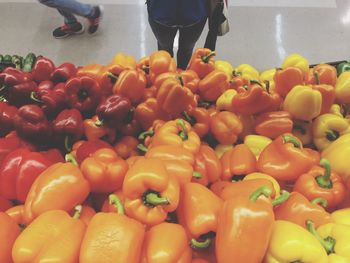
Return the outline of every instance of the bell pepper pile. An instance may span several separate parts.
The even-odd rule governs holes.
[[[280,68],[260,72],[250,65],[244,64],[234,67],[227,61],[215,60],[215,52],[208,49],[198,49],[194,53],[186,70],[178,70],[174,60],[167,52],[158,51],[137,61],[131,56],[121,53],[116,54],[109,64],[91,64],[80,67],[68,62],[57,66],[48,58],[31,54],[24,58],[0,56],[0,263],[68,262],[169,263],[229,263],[350,262],[350,162],[346,160],[350,154],[350,64],[345,62],[338,65],[320,64],[312,67],[304,57],[294,54],[286,58]]]

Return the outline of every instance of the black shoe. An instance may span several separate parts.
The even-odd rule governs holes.
[[[80,34],[84,32],[84,28],[82,24],[78,22],[77,22],[73,24],[64,24],[63,26],[56,28],[53,32],[53,36],[58,39],[67,37],[67,36],[75,34]]]
[[[100,22],[102,18],[103,12],[103,6],[100,5],[100,6],[93,7],[95,8],[94,16],[90,18],[88,18],[89,25],[88,32],[90,34],[94,34],[98,29]]]

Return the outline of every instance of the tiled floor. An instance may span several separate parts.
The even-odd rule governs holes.
[[[307,57],[311,63],[350,59],[350,0],[229,0],[230,4],[229,12],[230,18],[231,32],[225,36],[218,39],[217,50],[217,58],[229,60],[233,65],[249,63],[255,66],[260,70],[280,65],[284,57],[291,53],[300,53]],[[58,64],[65,61],[71,61],[80,65],[94,62],[107,63],[116,52],[122,51],[140,58],[156,50],[156,43],[147,21],[147,15],[144,0],[103,0],[98,2],[105,5],[105,14],[101,30],[98,34],[92,37],[86,34],[65,39],[59,40],[51,38],[51,30],[62,23],[62,19],[56,11],[45,7],[33,0],[0,0],[0,53],[18,54],[23,55],[30,51],[50,57]],[[203,46],[206,30],[197,44],[197,48]],[[93,4],[94,0],[81,0]]]

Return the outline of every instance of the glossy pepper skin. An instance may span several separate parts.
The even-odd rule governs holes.
[[[9,133],[10,131],[14,130],[14,122],[13,120],[18,110],[16,107],[12,106],[5,102],[0,102],[0,136],[2,137]]]
[[[232,144],[236,142],[238,138],[238,135],[243,131],[243,127],[242,123],[235,113],[234,115],[234,113],[227,111],[223,111],[216,114],[210,118],[210,130],[211,132],[214,136],[217,141],[222,144]]]
[[[35,105],[25,105],[20,108],[14,118],[14,122],[16,131],[20,137],[27,139],[34,142],[41,142],[47,138],[50,133],[49,123],[43,111],[39,106]]]
[[[336,100],[341,103],[350,103],[350,94],[349,90],[350,82],[350,72],[348,71],[341,73],[338,79],[335,87],[336,93]]]
[[[146,86],[147,82],[146,77],[143,71],[134,69],[130,69],[122,71],[118,77],[118,79],[113,87],[113,93],[118,94],[129,99],[131,103],[136,104],[140,102],[143,96]]]
[[[216,233],[218,221],[218,215],[222,205],[222,200],[213,193],[205,186],[195,183],[189,183],[184,185],[181,192],[181,199],[179,205],[178,211],[177,211],[180,223],[184,226],[191,238],[191,246],[196,249],[203,249],[209,247],[212,242],[212,237],[207,236],[212,232]]]
[[[114,145],[114,149],[118,155],[119,156],[124,159],[126,159],[132,156],[138,156],[139,154],[137,150],[137,146],[139,143],[137,139],[135,137],[131,136],[124,136]]]
[[[52,210],[44,213],[38,217],[29,225],[24,230],[17,239],[13,247],[12,256],[15,262],[50,262],[77,262],[79,258],[79,250],[86,228],[85,223],[77,218],[72,218],[67,212],[60,210]]]
[[[221,179],[226,181],[239,180],[246,175],[251,173],[256,172],[256,168],[257,164],[256,158],[252,151],[244,144],[240,144],[235,146],[230,150],[224,153],[220,160],[222,168],[222,172]]]
[[[129,99],[124,97],[117,94],[114,94],[101,101],[96,110],[96,114],[98,115],[99,119],[103,121],[104,124],[111,127],[116,127],[122,123],[127,116],[131,109],[132,108],[131,103]]]
[[[227,74],[220,70],[213,70],[207,75],[202,79],[200,80],[198,88],[198,92],[202,100],[209,101],[216,101],[220,96],[223,93],[229,88],[229,79],[227,75]]]
[[[113,197],[109,197],[110,203],[116,205],[118,213],[107,213],[101,212],[96,214],[91,220],[86,231],[80,250],[79,262],[84,263],[90,263],[101,262],[101,260],[106,263],[138,263],[140,259],[145,233],[145,228],[141,223],[124,215],[124,209],[118,197],[114,195]]]
[[[67,102],[70,107],[78,110],[82,112],[91,112],[95,110],[100,101],[101,94],[100,87],[97,81],[92,78],[85,76],[81,77],[75,77],[68,80],[65,86]]]
[[[307,83],[315,85],[316,84],[324,84],[329,85],[333,87],[335,87],[337,80],[337,71],[335,67],[331,65],[325,64],[318,64],[318,65],[311,69],[308,76]]]
[[[257,116],[255,120],[255,131],[257,134],[265,136],[274,139],[282,134],[287,133],[291,133],[293,128],[293,122],[292,117],[290,113],[285,111],[277,111],[275,112],[271,112],[263,113]]]
[[[306,173],[301,175],[296,181],[294,186],[294,190],[302,194],[310,200],[320,197],[325,199],[328,204],[327,208],[331,209],[334,208],[344,200],[346,192],[346,189],[343,182],[341,177],[337,174],[331,171],[331,167],[327,159],[321,159],[320,166],[316,166]]]
[[[305,229],[297,224],[292,223],[288,221],[280,220],[276,220],[273,224],[273,228],[272,235],[270,240],[268,249],[263,262],[266,263],[301,262],[312,262],[325,263],[329,262],[327,258],[327,254],[325,250],[316,238]]]
[[[70,163],[55,163],[39,175],[32,185],[25,201],[24,216],[26,222],[29,223],[34,219],[45,212],[51,210],[60,209],[65,211],[69,211],[77,205],[82,203],[89,194],[90,188],[88,181],[83,176],[78,167]],[[64,192],[64,197],[60,194]]]
[[[162,146],[158,146],[150,148],[145,155],[146,158],[158,158],[158,159],[166,161],[170,160],[179,160],[184,161],[190,165],[193,166],[195,162],[195,160],[194,153],[178,145],[160,145]]]
[[[290,134],[285,134],[278,137],[262,151],[259,157],[257,165],[258,171],[268,174],[274,177],[275,179],[283,181],[294,181],[302,174],[310,170],[313,165],[315,165],[315,159],[311,155],[309,151],[303,149],[301,142]]]
[[[216,101],[216,108],[219,110],[225,110],[233,112],[234,111],[234,107],[232,105],[232,101],[233,97],[237,94],[237,91],[234,89],[228,89],[220,95]]]
[[[83,122],[84,130],[84,134],[89,141],[92,141],[100,139],[103,137],[107,136],[108,132],[110,129],[102,124],[97,115],[95,115],[90,119],[85,119]]]
[[[75,151],[76,162],[77,161],[79,165],[80,164],[87,158],[92,156],[97,151],[103,148],[113,149],[113,147],[108,143],[102,140],[97,140],[93,141],[81,141],[81,143],[75,149],[74,145],[72,150]]]
[[[270,144],[273,141],[269,138],[264,136],[258,135],[251,135],[253,134],[245,136],[244,140],[244,144],[253,152],[257,159],[259,158],[260,154],[266,146]]]
[[[282,68],[285,69],[290,67],[294,67],[298,68],[302,71],[305,76],[308,74],[309,70],[309,66],[310,66],[308,61],[306,58],[299,54],[291,54],[283,61]]]
[[[191,263],[192,251],[188,244],[189,241],[183,226],[178,224],[168,223],[162,223],[153,227],[148,231],[147,231],[145,236],[142,255],[140,263],[163,263],[167,262],[182,263]]]
[[[214,58],[215,54],[215,51],[211,51],[210,49],[205,48],[202,48],[198,49],[193,53],[188,65],[187,69],[189,69],[195,71],[198,75],[201,80],[211,72],[215,70],[215,62]]]
[[[0,261],[6,263],[4,262],[9,263],[13,262],[12,257],[12,248],[15,241],[20,233],[20,228],[12,218],[5,213],[0,211],[0,240],[1,244],[0,257]]]
[[[276,92],[282,96],[284,99],[291,89],[292,90],[295,86],[299,85],[302,85],[304,82],[304,75],[302,70],[296,67],[288,67],[285,69],[277,70],[276,75],[275,73],[274,80],[276,85],[275,88]]]
[[[197,107],[193,108],[193,107],[186,111],[181,113],[185,120],[191,124],[192,128],[197,134],[201,138],[209,132],[210,119],[208,110],[204,108]]]
[[[274,212],[276,220],[285,220],[301,226],[306,228],[306,220],[310,219],[314,222],[316,227],[328,223],[332,222],[331,215],[327,212],[326,212],[322,205],[328,204],[326,200],[321,198],[316,199],[310,202],[305,196],[298,192],[291,192],[289,198],[285,202],[278,206],[274,208]]]
[[[17,200],[23,203],[33,183],[38,176],[53,163],[49,160],[42,154],[38,152],[31,152],[29,149],[21,148],[10,153],[6,157],[1,164],[0,171],[0,194],[8,199]]]
[[[65,82],[76,75],[77,71],[77,67],[74,64],[67,62],[62,64],[61,65],[54,69],[50,76],[50,80],[56,83]]]
[[[126,214],[131,217],[149,226],[155,225],[165,221],[168,212],[172,212],[177,208],[179,200],[180,188],[179,184],[176,178],[168,174],[164,165],[160,160],[153,158],[141,158],[130,167],[125,177],[123,184],[123,193],[126,198],[125,204]]]
[[[45,57],[38,57],[36,60],[36,61],[33,66],[31,73],[33,77],[33,80],[39,83],[42,81],[46,80],[50,80],[51,75],[54,70],[55,70],[55,66],[53,62],[49,59]]]
[[[121,159],[113,149],[103,148],[96,151],[92,156],[85,159],[81,164],[80,168],[84,176],[89,183],[91,188],[91,192],[109,193],[117,190],[121,188],[125,175],[128,169],[128,166],[125,160]]]
[[[65,147],[69,152],[70,147],[69,143],[74,142],[78,140],[82,137],[84,132],[83,127],[83,121],[81,113],[76,109],[66,109],[61,111],[53,122],[52,126],[55,136],[62,140],[63,138],[65,141]]]
[[[216,256],[218,263],[232,262],[232,259],[239,263],[250,262],[261,262],[264,256],[268,246],[273,227],[274,217],[271,201],[267,199],[271,193],[271,189],[267,188],[260,188],[248,196],[243,196],[224,202],[223,206],[219,214],[218,221],[218,226],[216,238]],[[256,245],[253,250],[246,245],[256,241]],[[259,197],[265,195],[265,199]],[[270,189],[268,190],[263,190],[261,189]]]
[[[151,82],[154,83],[154,82],[159,75],[166,72],[176,72],[176,65],[175,61],[168,52],[161,50],[159,51],[153,52],[149,57],[149,74]]]

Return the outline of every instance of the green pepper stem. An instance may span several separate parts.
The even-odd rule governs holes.
[[[74,212],[75,210],[73,217],[73,219],[80,219],[82,212],[82,205],[77,205],[76,207],[75,205]]]
[[[182,87],[183,85],[184,87],[184,81],[182,77],[183,76],[177,75],[176,77],[177,81],[178,79]]]
[[[202,56],[202,60],[204,63],[208,63],[211,57],[212,57],[216,55],[215,51],[211,51],[208,55]]]
[[[332,141],[334,141],[340,137],[340,135],[338,131],[331,130],[327,130],[329,131],[326,131],[326,136],[327,140]]]
[[[266,90],[269,95],[270,93],[270,82],[267,80],[264,81]]]
[[[318,72],[314,72],[314,76],[316,85],[320,85],[319,75]]]
[[[180,138],[184,141],[187,140],[188,140],[188,131],[185,124],[184,120],[180,119],[178,119],[177,122],[178,125],[180,126],[181,130],[179,133]]]
[[[109,197],[109,203],[115,206],[117,210],[117,213],[121,215],[124,215],[125,213],[124,207],[120,199],[117,195],[113,194],[110,194]]]
[[[161,197],[159,193],[153,192],[147,192],[149,193],[145,193],[142,199],[143,199],[145,205],[148,206],[154,207],[160,205],[167,205],[169,204],[169,200],[165,197]]]
[[[279,205],[285,202],[289,198],[290,194],[288,191],[285,191],[283,190],[278,198],[276,198],[273,200],[272,201],[272,205],[275,206]]]
[[[147,138],[145,137],[150,137],[154,136],[155,132],[153,130],[150,130],[140,133],[140,136],[139,134],[138,139],[141,141],[143,141]]]
[[[320,198],[316,198],[311,201],[312,204],[320,205],[325,208],[327,208],[328,204],[328,201],[326,199],[319,197]]]
[[[331,172],[331,168],[330,164],[328,160],[324,158],[323,157],[320,161],[320,167],[321,165],[324,169],[324,175],[320,175],[315,178],[319,186],[323,188],[327,188],[329,189],[333,187],[333,184],[331,178],[330,180]]]
[[[72,150],[72,144],[71,139],[69,135],[67,135],[66,137],[65,135],[64,142],[64,146],[66,151],[69,152]]]
[[[6,100],[4,96],[0,96],[0,101],[2,102],[6,102]]]
[[[249,199],[254,202],[256,202],[258,198],[262,195],[264,195],[266,197],[270,197],[272,193],[272,189],[270,187],[266,186],[262,186],[260,187],[255,191],[251,194]]]
[[[150,72],[150,66],[148,65],[142,65],[142,69],[145,73],[147,76]]]
[[[181,114],[185,119],[185,120],[191,124],[191,126],[195,125],[196,122],[193,117],[189,116],[187,112],[186,111],[182,111],[184,112],[181,112]]]
[[[300,142],[294,137],[290,135],[284,135],[282,136],[284,143],[291,143],[295,146],[294,147],[298,148],[302,148],[302,146]]]
[[[111,80],[113,84],[116,83],[117,79],[118,81],[118,76],[110,72],[108,72],[107,75]]]
[[[65,161],[68,162],[69,162],[77,166],[78,166],[78,163],[76,159],[73,155],[72,153],[67,153],[65,156]]]
[[[190,242],[190,246],[195,249],[205,249],[209,247],[212,241],[212,239],[211,238],[207,238],[203,241],[199,241],[193,238],[192,238]]]
[[[99,119],[95,121],[94,124],[96,127],[100,127],[104,125],[104,121]]]
[[[0,88],[0,93],[6,89],[7,88],[5,84],[3,84]]]
[[[38,103],[42,104],[44,102],[36,97],[36,92],[34,91],[33,90],[30,94],[30,99]]]
[[[198,179],[202,178],[202,174],[200,172],[196,171],[193,172],[193,178],[194,176],[197,180]]]
[[[306,226],[309,232],[315,236],[316,238],[321,244],[325,249],[328,255],[335,252],[334,249],[336,242],[337,241],[333,238],[329,236],[327,238],[323,239],[316,230],[314,225],[313,221],[309,220],[306,221]]]
[[[137,147],[137,149],[144,153],[145,153],[149,150],[148,149],[144,144],[138,144]]]

